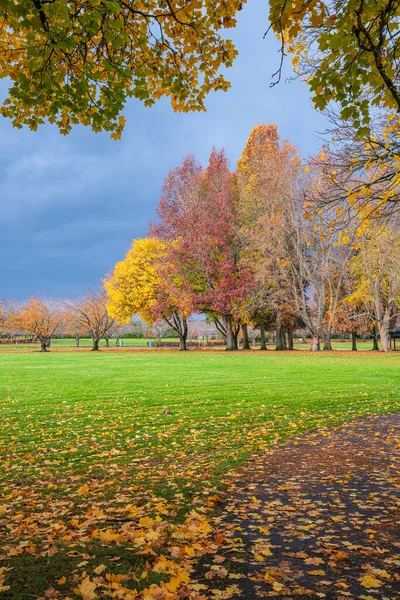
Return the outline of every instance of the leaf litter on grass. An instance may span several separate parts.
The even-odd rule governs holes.
[[[19,600],[25,597],[56,599],[101,598],[163,600],[178,598],[230,598],[239,594],[247,577],[226,561],[227,552],[234,549],[240,553],[243,540],[240,530],[229,539],[230,527],[222,532],[213,511],[222,505],[224,475],[251,455],[260,455],[283,439],[327,424],[352,420],[366,412],[384,412],[399,405],[397,398],[384,394],[377,398],[351,398],[341,391],[334,401],[321,402],[318,390],[311,387],[306,406],[262,399],[255,404],[251,399],[253,387],[246,383],[231,397],[205,403],[208,387],[195,397],[182,390],[182,403],[175,400],[169,415],[162,414],[164,403],[158,397],[164,383],[158,382],[157,404],[138,394],[139,403],[132,400],[132,393],[108,399],[107,394],[89,379],[83,390],[85,397],[67,398],[76,382],[67,378],[68,390],[49,386],[52,371],[38,376],[41,387],[28,387],[35,400],[28,403],[19,390],[1,403],[0,446],[2,461],[0,516],[0,583],[5,600]],[[269,523],[263,525],[251,555],[256,565],[272,557],[274,550],[265,532]],[[271,589],[276,595],[285,590],[285,584],[275,574],[264,571],[263,577],[272,581]],[[209,556],[213,556],[207,577],[195,569]],[[262,505],[256,493],[252,493],[250,511]],[[311,570],[320,571],[326,568],[321,564],[310,564]],[[384,581],[376,572],[366,572],[371,577]],[[289,508],[284,513],[291,520],[294,511]],[[99,373],[98,358],[90,358]],[[82,382],[76,374],[78,394]],[[292,392],[286,389],[281,397],[289,397]],[[112,379],[109,364],[106,383]],[[212,357],[212,365],[223,359]]]

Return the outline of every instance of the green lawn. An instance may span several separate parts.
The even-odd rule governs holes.
[[[311,428],[324,427],[370,413],[400,410],[400,354],[356,353],[283,353],[267,352],[227,353],[220,351],[179,353],[143,351],[73,352],[5,352],[3,347],[0,360],[0,589],[5,599],[38,598],[50,589],[46,598],[86,598],[80,586],[94,585],[99,598],[136,598],[136,590],[145,590],[140,597],[152,598],[151,585],[166,583],[172,588],[181,583],[178,566],[201,554],[201,544],[209,538],[207,514],[223,488],[224,475],[254,453],[262,451],[278,440]],[[127,588],[125,595],[115,595],[118,586]],[[101,574],[94,573],[99,564],[105,567]]]
[[[93,343],[91,339],[87,338],[82,338],[78,349],[74,339],[54,339],[51,346],[52,350],[63,350],[68,349],[72,351],[77,351],[91,347]],[[0,352],[17,352],[37,351],[40,344],[26,344],[20,343],[18,344],[0,344]],[[123,348],[146,348],[151,340],[155,346],[157,340],[153,338],[152,340],[143,338],[135,339],[122,339]],[[351,340],[339,341],[341,340],[333,340],[333,349],[351,351]],[[357,340],[357,346],[359,351],[371,350],[373,344],[372,340],[365,340],[367,341]],[[295,349],[309,351],[311,344],[311,340],[307,340],[306,344],[296,338],[295,343]],[[205,344],[204,340],[196,340],[192,343],[197,347],[204,348]],[[116,339],[109,339],[109,348],[116,349]],[[163,342],[173,342],[178,344],[178,338],[165,338]],[[105,347],[105,340],[100,340],[100,347]],[[269,349],[273,349],[275,345],[268,343]],[[258,349],[259,343],[253,348]],[[218,345],[215,349],[221,349]]]

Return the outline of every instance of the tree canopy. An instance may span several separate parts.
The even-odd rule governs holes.
[[[0,0],[0,77],[11,79],[12,85],[0,111],[18,127],[27,125],[34,130],[47,119],[65,134],[76,124],[91,126],[94,131],[108,130],[115,139],[120,136],[126,119],[120,114],[128,97],[136,97],[149,106],[162,96],[168,96],[175,111],[204,110],[204,99],[211,90],[228,90],[230,84],[221,73],[221,67],[231,67],[237,52],[232,42],[223,36],[224,29],[235,27],[237,14],[247,0],[91,0],[68,2],[61,0]],[[286,52],[294,53],[293,64],[298,73],[306,76],[316,108],[323,109],[332,101],[338,103],[343,118],[353,120],[359,132],[368,133],[371,110],[378,105],[396,112],[400,111],[400,92],[398,87],[399,21],[400,2],[396,0],[295,0],[289,3],[282,0],[270,0],[270,26],[281,41],[282,61]],[[280,79],[281,67],[275,74]]]
[[[115,139],[120,136],[125,120],[120,114],[128,97],[136,97],[149,106],[162,96],[169,96],[174,109],[179,111],[204,110],[204,98],[210,90],[226,90],[230,85],[219,72],[221,66],[230,67],[236,54],[233,44],[221,36],[221,29],[235,26],[235,15],[242,5],[242,0],[95,0],[68,1],[60,0],[1,0],[0,5],[0,76],[13,81],[8,96],[1,109],[3,115],[10,118],[15,126],[27,125],[34,130],[47,119],[58,126],[61,133],[67,134],[75,123],[91,126],[94,131],[108,130]]]
[[[338,103],[343,120],[351,119],[361,135],[369,134],[370,119],[375,106],[381,106],[396,112],[400,112],[400,92],[398,84],[399,64],[399,20],[400,2],[396,0],[298,0],[289,3],[281,0],[270,0],[270,16],[271,26],[281,39],[283,57],[285,50],[294,54],[293,63],[297,72],[305,76],[312,92],[315,106],[324,110],[331,101]]]

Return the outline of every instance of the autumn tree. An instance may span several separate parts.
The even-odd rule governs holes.
[[[3,115],[10,118],[15,126],[27,125],[34,130],[47,119],[58,126],[61,133],[66,134],[76,124],[89,125],[96,132],[103,129],[112,132],[112,137],[118,138],[124,126],[124,118],[119,116],[128,98],[136,97],[150,107],[160,96],[168,96],[174,109],[179,111],[204,110],[205,95],[212,90],[226,90],[229,86],[219,69],[231,65],[236,53],[233,43],[223,37],[222,30],[236,25],[235,13],[241,8],[243,0],[231,0],[227,2],[199,2],[195,0],[148,0],[144,3],[133,0],[82,0],[71,3],[63,0],[4,0],[0,5],[1,30],[0,35],[0,56],[1,76],[11,79],[9,94],[1,109]]]
[[[66,314],[60,302],[55,300],[45,299],[38,297],[32,297],[22,308],[15,320],[17,327],[24,329],[40,341],[42,352],[47,352],[49,346],[54,335],[62,326],[66,320]]]
[[[312,335],[312,351],[319,350],[322,339],[324,350],[332,350],[331,339],[336,312],[344,293],[344,286],[349,267],[349,261],[353,253],[350,236],[347,243],[338,243],[338,232],[329,212],[320,212],[309,220],[299,210],[300,206],[305,207],[314,194],[320,195],[329,192],[329,184],[321,173],[317,171],[301,184],[301,205],[293,205],[285,232],[287,269],[282,272],[284,276],[288,273],[288,287],[292,292],[292,298],[299,316]]]
[[[252,276],[249,268],[245,266],[241,258],[238,237],[237,189],[235,176],[231,171],[224,151],[218,151],[214,149],[211,154],[207,168],[203,170],[193,157],[186,157],[182,166],[172,170],[166,180],[158,210],[160,222],[152,226],[151,232],[166,240],[172,241],[169,251],[175,264],[180,265],[181,280],[186,290],[191,293],[194,311],[206,313],[208,317],[214,319],[217,327],[226,340],[227,350],[237,349],[237,340],[245,299],[251,287]]]
[[[3,336],[7,335],[8,329],[7,325],[8,317],[7,303],[4,300],[0,299],[0,335]]]
[[[237,165],[237,177],[239,194],[238,209],[240,226],[239,235],[242,257],[247,264],[254,265],[254,283],[248,305],[252,320],[260,327],[261,337],[261,348],[266,350],[265,329],[268,320],[269,326],[272,312],[275,316],[275,321],[277,349],[285,349],[285,333],[281,323],[286,316],[286,325],[290,325],[290,310],[286,282],[282,275],[282,269],[286,267],[284,257],[285,245],[282,235],[285,228],[284,222],[287,218],[288,207],[293,203],[301,161],[294,147],[286,140],[281,140],[276,125],[268,125],[261,124],[252,129]]]
[[[366,308],[372,307],[376,323],[379,330],[382,351],[386,352],[390,351],[390,343],[389,334],[391,323],[400,315],[400,264],[399,260],[400,246],[400,236],[396,224],[385,228],[381,226],[377,227],[360,241],[358,254],[352,261],[352,272],[356,282],[353,299],[362,302]]]
[[[192,301],[181,285],[181,276],[167,250],[167,244],[155,238],[144,238],[135,241],[123,260],[117,263],[111,276],[105,280],[105,286],[109,299],[108,306],[109,314],[120,322],[126,322],[131,320],[133,315],[138,315],[151,326],[163,319],[176,333],[180,341],[180,350],[186,350],[187,330],[187,318],[192,311]]]
[[[80,340],[85,337],[89,335],[88,329],[86,324],[82,320],[79,311],[80,302],[79,300],[66,304],[67,317],[66,326],[65,330],[68,335],[72,335],[75,340],[76,347],[80,347]]]
[[[69,309],[75,313],[76,326],[88,332],[93,341],[92,351],[99,351],[99,343],[101,339],[106,337],[113,326],[115,321],[108,313],[107,308],[107,296],[104,289],[100,288],[99,290],[90,292],[77,301],[69,305]]]
[[[281,40],[282,61],[285,52],[294,53],[293,64],[298,73],[307,78],[308,85],[314,94],[313,101],[317,109],[324,110],[332,100],[339,106],[342,119],[352,120],[358,135],[368,135],[370,120],[376,106],[384,107],[398,114],[400,110],[399,68],[399,22],[398,18],[399,4],[398,0],[348,0],[342,3],[338,0],[311,2],[304,0],[285,2],[281,0],[270,0],[270,24]]]
[[[351,294],[342,298],[335,313],[334,327],[338,333],[350,335],[352,342],[352,351],[357,351],[357,335],[370,333],[372,329],[373,323],[370,312],[366,308],[364,303],[355,294]]]
[[[338,115],[336,111],[331,110],[327,113],[331,122],[331,128],[327,131],[333,140],[326,143],[320,153],[312,158],[312,164],[330,179],[329,194],[320,195],[313,210],[336,210],[336,220],[345,229],[350,225],[359,235],[367,231],[370,225],[378,220],[384,224],[397,211],[400,199],[400,120],[392,113],[380,110],[375,113],[371,122],[371,133],[361,138],[356,135],[356,130],[351,119],[345,122]]]

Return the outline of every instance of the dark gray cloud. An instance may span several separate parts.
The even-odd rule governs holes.
[[[1,200],[0,239],[1,262],[0,266],[1,296],[23,299],[36,292],[52,296],[71,297],[97,285],[102,277],[123,257],[133,238],[145,235],[149,219],[153,218],[163,180],[171,168],[180,163],[185,153],[192,152],[205,163],[213,145],[226,148],[229,157],[234,165],[252,128],[259,123],[277,123],[281,135],[297,145],[304,156],[315,151],[321,143],[314,132],[323,130],[326,124],[323,118],[311,108],[309,92],[301,82],[282,83],[274,88],[269,87],[271,73],[276,70],[279,61],[278,46],[272,34],[264,41],[263,36],[267,23],[268,4],[263,0],[253,0],[240,14],[238,28],[229,32],[240,52],[234,67],[227,72],[232,85],[228,93],[219,93],[208,97],[206,113],[174,114],[166,99],[150,109],[133,100],[126,107],[127,126],[121,141],[115,142],[106,134],[96,134],[80,126],[67,137],[60,136],[54,127],[46,126],[35,132],[14,129],[6,120],[0,121],[0,196]],[[291,72],[287,64],[285,75],[290,78]],[[3,82],[0,96],[4,96],[6,89]]]

